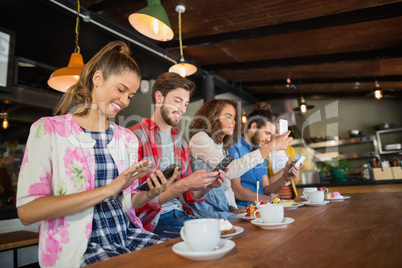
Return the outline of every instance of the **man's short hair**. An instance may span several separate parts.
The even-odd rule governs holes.
[[[152,91],[152,103],[156,105],[156,101],[155,96],[156,91],[160,91],[162,93],[163,97],[167,97],[166,96],[169,92],[178,88],[182,88],[190,92],[190,98],[196,87],[195,84],[191,81],[183,77],[176,73],[171,72],[167,72],[162,74],[157,78],[157,79],[153,86]]]

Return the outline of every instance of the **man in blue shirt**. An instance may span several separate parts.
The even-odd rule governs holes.
[[[299,177],[299,168],[293,168],[289,174],[289,170],[297,159],[291,158],[286,165],[283,177],[272,184],[269,184],[267,169],[268,168],[266,158],[262,162],[257,159],[254,160],[260,163],[242,175],[242,176],[231,181],[232,187],[236,197],[237,205],[246,207],[257,200],[257,180],[259,185],[258,194],[258,201],[262,201],[267,202],[271,201],[271,194],[276,194],[281,188],[292,180]],[[275,145],[275,140],[271,137],[275,137],[276,125],[274,116],[270,107],[264,103],[257,103],[250,115],[247,124],[245,133],[239,137],[239,141],[229,149],[228,154],[233,156],[237,159],[261,147],[270,147],[274,150],[282,150]]]

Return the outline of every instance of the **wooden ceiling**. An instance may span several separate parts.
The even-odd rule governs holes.
[[[376,79],[387,97],[402,97],[402,1],[388,0],[367,0],[363,1],[349,0],[261,0],[245,1],[223,0],[216,1],[162,0],[162,4],[166,10],[175,34],[174,40],[167,42],[160,42],[156,44],[179,59],[178,39],[178,23],[175,5],[185,4],[186,10],[182,17],[182,30],[185,60],[196,64],[199,68],[217,76],[261,99],[292,97],[303,95],[322,97],[349,97],[362,96],[371,97]],[[147,1],[109,0],[81,0],[81,5],[89,11],[111,20],[122,27],[131,28],[127,18],[131,14],[147,6]],[[286,87],[286,80],[289,76],[294,89]]]

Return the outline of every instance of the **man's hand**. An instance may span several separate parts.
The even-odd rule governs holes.
[[[147,198],[152,199],[159,195],[167,189],[173,182],[177,177],[178,173],[178,167],[176,167],[173,174],[170,178],[165,178],[162,171],[158,170],[157,169],[156,174],[151,174],[150,178],[147,179],[147,183],[150,190],[148,191],[147,192]],[[158,179],[157,177],[159,177],[159,181]],[[151,181],[152,178],[152,183]]]
[[[221,187],[225,180],[227,179],[226,174],[227,169],[224,170],[226,171],[218,170],[219,174],[215,181],[214,181],[208,186],[211,188],[217,188]]]

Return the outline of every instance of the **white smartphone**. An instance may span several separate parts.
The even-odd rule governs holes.
[[[279,119],[279,135],[281,135],[285,134],[288,130],[288,121],[283,119]]]
[[[289,170],[289,173],[291,173],[291,171],[293,168],[294,167],[299,167],[301,163],[303,163],[306,158],[306,157],[302,155],[296,162]]]

